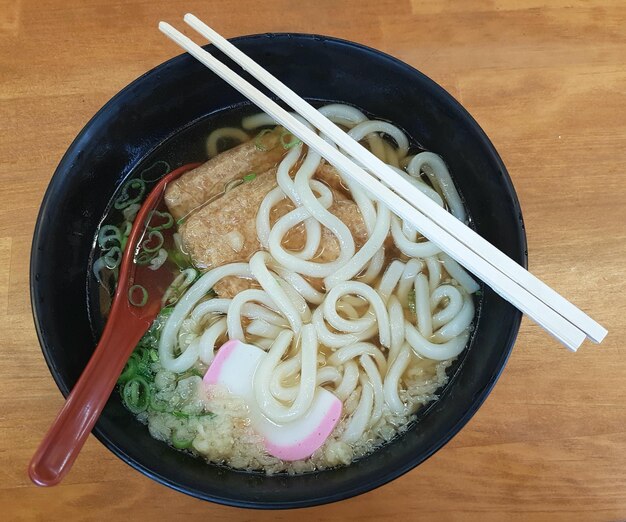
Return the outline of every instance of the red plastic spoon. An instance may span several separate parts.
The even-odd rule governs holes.
[[[134,257],[142,242],[151,240],[146,235],[148,225],[155,216],[154,211],[164,210],[163,196],[167,183],[200,164],[195,163],[184,166],[164,176],[150,193],[137,214],[127,242],[120,268],[118,284],[107,321],[101,338],[90,360],[34,455],[28,469],[31,480],[38,486],[52,486],[60,482],[70,469],[105,405],[128,359],[139,341],[149,327],[161,308],[161,298],[174,277],[172,271],[163,266],[157,270],[151,270],[147,266],[134,263]],[[147,292],[147,300],[144,293],[138,286],[139,282]],[[131,300],[128,293],[136,294]]]

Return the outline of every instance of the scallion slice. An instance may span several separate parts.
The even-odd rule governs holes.
[[[137,414],[145,411],[150,403],[151,391],[148,383],[143,377],[132,377],[124,386],[122,396],[125,406],[133,413]]]
[[[148,291],[142,286],[137,284],[129,287],[128,298],[130,304],[136,307],[142,307],[147,303],[148,299]],[[136,295],[135,295],[138,291],[141,295],[141,296],[138,300]]]
[[[157,181],[171,171],[170,165],[165,161],[159,160],[149,167],[145,169],[141,172],[139,176],[144,182],[148,183],[152,183]]]
[[[106,267],[110,270],[113,270],[118,267],[121,261],[122,257],[122,252],[119,247],[115,246],[110,249],[102,258]]]
[[[169,407],[169,403],[163,400],[156,397],[156,394],[152,394],[150,400],[149,408],[154,411],[161,413],[166,413]]]
[[[267,152],[275,147],[275,144],[273,147],[269,147],[263,143],[263,137],[274,132],[270,129],[264,129],[259,132],[255,138],[254,143],[255,147],[259,150],[263,152]]]
[[[141,243],[141,247],[145,252],[152,253],[158,252],[162,247],[164,243],[164,235],[158,230],[154,229],[148,231],[147,238]],[[156,243],[153,242],[156,241]]]
[[[146,186],[144,181],[140,179],[132,179],[125,183],[122,187],[120,196],[114,201],[114,207],[119,210],[122,210],[131,205],[140,201],[144,195]]]
[[[147,226],[149,230],[154,231],[158,231],[171,228],[174,224],[174,219],[172,215],[168,212],[161,212],[154,209],[149,215],[147,221]],[[158,225],[151,225],[154,216],[163,218],[167,221]]]
[[[118,379],[118,383],[123,384],[127,382],[136,375],[137,367],[139,356],[135,353],[133,353],[128,360],[121,375],[120,375]]]
[[[157,254],[156,252],[150,253],[145,251],[145,250],[138,253],[137,253],[134,259],[134,263],[140,265],[145,265],[149,264],[156,256]]]
[[[194,437],[190,437],[190,435],[184,436],[179,436],[178,430],[174,430],[172,434],[172,445],[177,449],[188,449],[191,447]]]
[[[120,246],[121,242],[121,233],[118,227],[111,225],[102,225],[98,233],[98,244],[102,250],[106,250],[111,248],[114,246]]]
[[[283,131],[280,136],[280,142],[283,148],[287,150],[292,148],[302,143],[302,141],[295,136],[289,131]],[[286,136],[291,136],[291,139],[288,141],[284,140]]]

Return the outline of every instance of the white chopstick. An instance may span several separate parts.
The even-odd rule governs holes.
[[[424,235],[475,274],[502,296],[528,315],[545,328],[570,349],[576,350],[585,338],[586,334],[517,283],[506,276],[487,261],[413,207],[407,202],[371,176],[334,148],[279,106],[195,43],[166,23],[161,22],[159,26],[160,30],[261,108],[278,122],[316,151],[361,187],[375,195],[395,213],[412,224]],[[398,176],[392,171],[392,179]]]
[[[476,253],[495,265],[497,269],[526,288],[541,300],[583,331],[593,342],[601,342],[606,335],[607,330],[547,285],[520,266],[491,244],[440,207],[410,183],[392,170],[386,164],[349,136],[322,114],[276,78],[212,29],[192,14],[188,13],[183,20],[269,89],[313,125],[325,134],[377,177],[393,188],[399,194],[441,227],[445,229]]]

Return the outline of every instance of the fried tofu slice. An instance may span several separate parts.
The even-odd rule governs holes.
[[[245,261],[260,248],[256,232],[256,216],[261,202],[267,193],[276,186],[276,169],[274,168],[252,180],[234,188],[219,198],[208,203],[192,215],[179,228],[184,249],[189,253],[195,265],[202,270],[211,269],[231,262]]]
[[[278,164],[286,151],[280,144],[280,137],[284,129],[277,127],[260,138],[263,151],[258,146],[254,139],[226,151],[209,160],[200,166],[186,173],[168,185],[165,192],[165,201],[173,217],[178,220],[188,215],[213,197],[223,192],[226,183],[238,179],[252,172],[256,173],[263,172]]]
[[[331,165],[324,160],[323,159],[316,172],[314,177],[320,181],[324,182],[327,185],[338,195],[343,198],[351,198],[350,194],[346,184],[344,183],[337,170]]]
[[[260,205],[266,194],[276,186],[276,168],[272,168],[252,180],[234,188],[218,199],[209,202],[190,216],[180,229],[183,246],[199,269],[204,270],[239,261],[246,261],[257,251],[261,249],[256,232],[256,216]],[[356,204],[339,193],[335,193],[335,200],[329,211],[341,219],[352,232],[358,250],[367,240],[367,231],[361,215]],[[324,227],[316,262],[328,262],[337,258],[340,249],[338,242],[330,230]],[[243,289],[250,287],[250,281],[231,277],[226,278],[216,285],[216,292],[223,297],[231,297]],[[302,225],[290,231],[283,240],[283,244],[291,250],[298,251],[304,246],[305,240],[304,226]],[[290,201],[286,200],[278,206],[272,216],[272,223],[294,208]],[[325,177],[330,177],[331,173],[326,168]]]

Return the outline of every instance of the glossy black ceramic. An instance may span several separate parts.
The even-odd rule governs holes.
[[[31,296],[36,327],[46,361],[62,393],[66,395],[77,380],[95,345],[87,310],[88,259],[96,230],[114,191],[135,166],[167,140],[198,119],[244,102],[239,94],[188,55],[181,55],[155,68],[124,89],[100,110],[75,139],[62,159],[44,197],[34,235],[31,263]],[[121,403],[117,392],[113,394],[94,430],[95,436],[122,460],[153,479],[178,490],[200,498],[231,505],[262,508],[300,507],[332,502],[363,493],[400,476],[429,457],[454,436],[479,408],[502,371],[518,331],[521,313],[485,287],[476,328],[469,347],[452,370],[452,376],[440,399],[420,415],[419,423],[395,441],[348,467],[297,476],[267,476],[211,466],[155,440]],[[389,56],[354,43],[311,35],[275,34],[237,38],[235,44],[305,98],[351,103],[374,115],[395,122],[428,149],[444,156],[479,233],[522,265],[526,264],[525,236],[519,204],[507,172],[491,142],[470,115],[450,95],[420,72]],[[208,50],[223,58],[221,54],[209,46]]]

